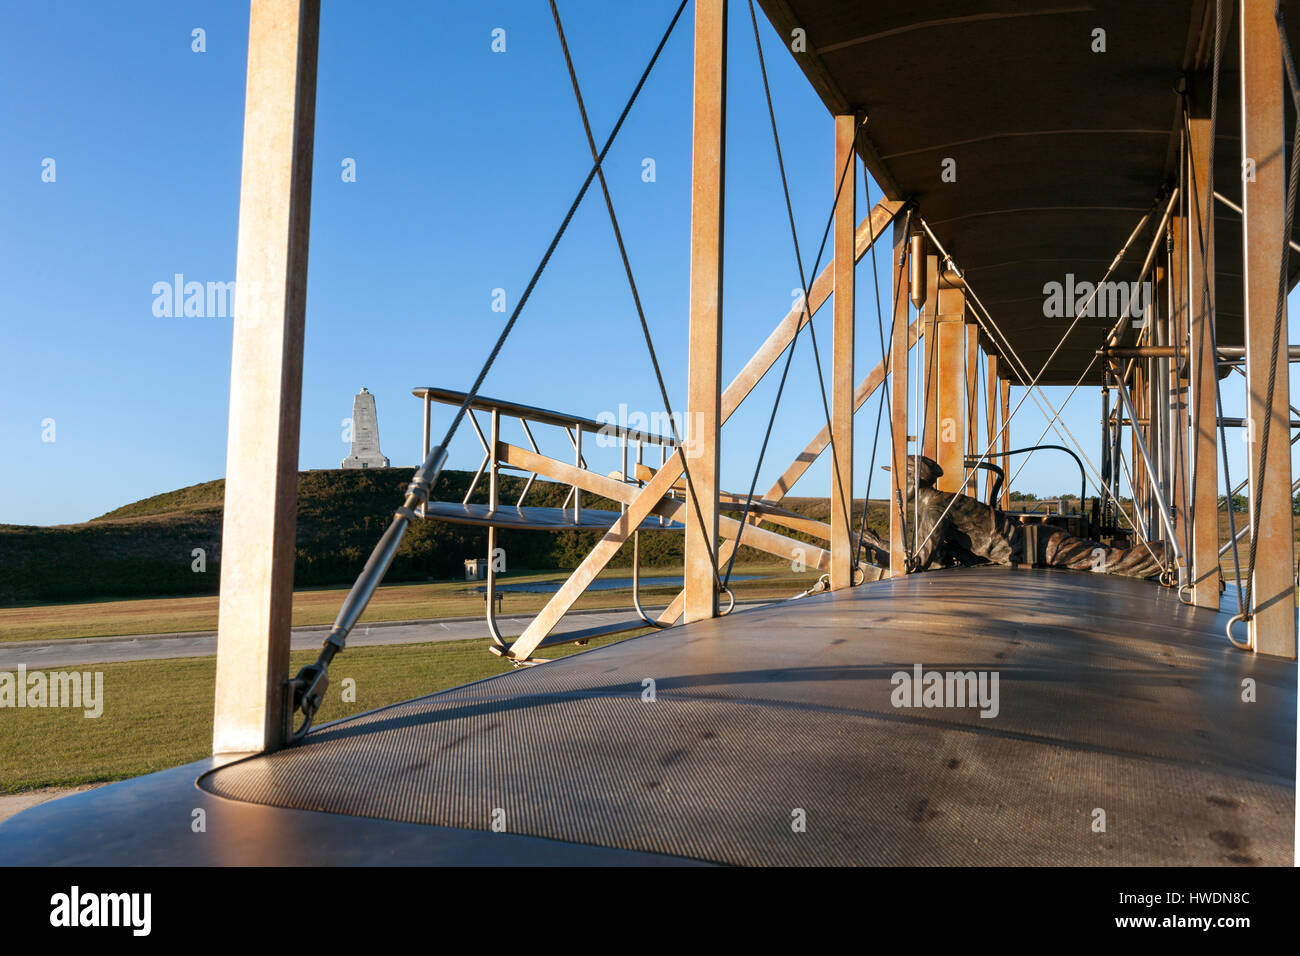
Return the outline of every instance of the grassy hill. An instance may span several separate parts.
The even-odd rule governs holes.
[[[88,600],[93,598],[216,593],[218,589],[224,480],[215,480],[144,499],[80,524],[46,527],[0,525],[0,605]],[[299,474],[295,587],[349,585],[353,580],[400,502],[414,469],[318,470]],[[409,527],[386,581],[395,582],[461,577],[465,558],[485,555],[486,530],[434,521],[417,521]],[[504,532],[499,536],[512,570],[574,568],[601,535],[599,531]],[[680,566],[682,545],[680,531],[642,535],[642,564],[646,567]],[[462,500],[473,473],[444,470],[434,493],[436,500]],[[559,507],[568,492],[568,486],[538,481],[529,492],[527,504]],[[788,499],[793,509],[825,520],[829,509],[825,499]],[[522,479],[502,476],[502,499],[513,502],[522,486]],[[870,525],[879,532],[884,521],[883,505],[873,502]],[[584,506],[618,510],[611,502],[584,493]],[[205,551],[206,572],[192,570],[194,548]],[[611,563],[616,566],[630,565],[631,549],[627,545]],[[772,559],[744,548],[736,561]],[[471,500],[486,501],[486,481]]]

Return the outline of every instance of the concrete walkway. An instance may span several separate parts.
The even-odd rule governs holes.
[[[0,823],[22,811],[49,801],[105,785],[103,784],[89,784],[75,787],[53,787],[41,788],[10,795],[0,795]]]
[[[101,663],[210,656],[216,653],[216,631],[0,643],[0,670],[13,670],[21,664],[30,669],[55,669]],[[484,617],[366,623],[359,623],[348,639],[348,647],[406,644],[478,639],[490,641]],[[570,612],[560,629],[565,630],[635,622],[639,620],[632,609],[616,608]],[[290,647],[295,650],[319,648],[331,628],[328,624],[293,628]],[[521,634],[531,620],[531,615],[498,617],[499,630],[508,638]],[[738,607],[755,605],[768,602],[738,602]],[[647,608],[647,613],[656,615],[662,608]]]

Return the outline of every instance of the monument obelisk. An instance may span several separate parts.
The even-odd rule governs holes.
[[[364,387],[354,398],[352,421],[352,436],[349,456],[342,461],[341,467],[345,469],[358,468],[390,468],[390,460],[381,454],[378,433],[377,414],[374,396]]]

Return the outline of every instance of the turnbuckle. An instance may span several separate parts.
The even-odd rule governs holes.
[[[285,731],[287,744],[296,744],[308,733],[321,704],[329,683],[327,666],[319,660],[301,668],[297,675],[287,682]],[[303,723],[297,730],[293,730],[293,715],[299,711],[303,714]]]

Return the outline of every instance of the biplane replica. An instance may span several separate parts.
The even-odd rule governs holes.
[[[316,663],[289,674],[289,640],[319,0],[252,0],[225,512],[213,756],[28,810],[0,827],[0,857],[18,864],[1290,864],[1295,849],[1296,603],[1289,385],[1286,297],[1297,279],[1296,3],[1255,0],[864,2],[860,0],[697,0],[665,4],[665,32],[612,131],[592,130],[556,4],[551,9],[591,155],[570,209],[468,391],[422,385],[425,459],[345,603]],[[489,598],[486,649],[518,665],[499,676],[314,727],[331,668],[413,521],[454,521],[501,529],[597,529],[603,536],[520,635],[502,635]],[[782,153],[765,64],[790,55],[827,108],[827,226],[815,258],[792,234],[802,295],[730,383],[721,378],[726,49],[757,42],[778,158]],[[645,430],[487,397],[479,390],[581,202],[605,204],[659,385],[669,429]],[[688,392],[673,410],[602,165],[662,50],[694,33]],[[1044,568],[1031,548],[1019,562],[922,570],[913,559],[924,542],[904,461],[920,453],[943,467],[937,486],[1007,511],[1014,459],[1032,449],[1064,449],[1078,464],[1086,487],[1069,512],[1015,519],[1126,548],[1164,542],[1157,580]],[[801,338],[816,343],[818,317],[831,362],[820,380],[826,423],[770,489],[719,488],[719,431],[761,380],[785,373]],[[611,633],[565,624],[572,605],[619,550],[665,530],[684,535],[684,586],[663,611],[638,610],[630,637],[548,662],[545,649]],[[742,610],[729,592],[732,558],[745,545],[821,572],[815,593]],[[890,523],[887,541],[854,527],[854,414],[875,411]],[[484,456],[464,501],[430,500],[451,436],[468,420]],[[1101,389],[1100,447],[1090,452],[1067,426],[1048,386]],[[890,275],[864,333],[881,341],[880,363],[859,378],[854,368],[855,282]],[[830,460],[830,521],[810,520],[783,501],[810,464]],[[623,466],[610,475],[588,467],[583,444],[598,432],[622,448]],[[1012,449],[1011,425],[1027,403],[1049,422],[1034,444]],[[531,429],[545,425],[568,433],[572,459],[543,455]],[[572,487],[560,509],[527,503],[537,477]],[[1228,474],[1227,429],[1247,429],[1248,473]],[[1221,380],[1243,374],[1248,408],[1223,408]],[[1220,535],[1220,490],[1249,500]],[[501,472],[529,475],[518,499],[502,500]],[[195,807],[220,839],[188,838]],[[857,176],[880,198],[857,210]],[[519,423],[523,445],[504,438],[503,419]],[[444,438],[433,441],[444,408],[454,409]]]

